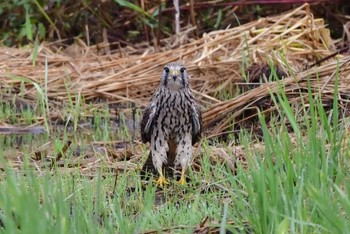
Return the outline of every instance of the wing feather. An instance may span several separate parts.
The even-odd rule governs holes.
[[[141,122],[141,136],[143,143],[150,142],[151,134],[151,129],[153,128],[153,124],[156,114],[157,109],[156,106],[155,102],[151,102],[151,104],[145,108]]]
[[[192,107],[192,144],[193,145],[200,140],[201,136],[202,126],[202,116],[200,107],[196,104],[193,104]]]

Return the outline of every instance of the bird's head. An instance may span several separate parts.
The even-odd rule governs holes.
[[[179,63],[169,63],[164,67],[161,80],[161,84],[165,87],[169,89],[174,91],[186,88],[188,85],[189,80],[188,75],[186,69],[183,64]]]

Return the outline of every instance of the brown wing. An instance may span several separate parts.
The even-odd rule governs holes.
[[[201,110],[199,106],[195,104],[193,104],[192,107],[192,145],[193,145],[200,140],[201,136],[202,126],[202,117]]]
[[[145,108],[141,122],[141,136],[143,143],[150,142],[151,132],[151,131],[153,127],[154,118],[155,120],[156,107],[154,102],[151,102],[151,104]]]

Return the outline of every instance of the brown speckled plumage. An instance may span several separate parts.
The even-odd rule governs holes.
[[[182,180],[184,172],[192,161],[192,145],[196,143],[200,138],[201,134],[201,113],[199,108],[196,104],[192,93],[189,86],[189,80],[186,69],[182,64],[176,63],[169,63],[164,68],[159,87],[153,96],[149,104],[144,111],[141,126],[141,135],[143,143],[150,142],[150,154],[143,168],[143,172],[157,170],[162,177],[163,166],[166,169],[173,167],[181,166],[182,170]]]

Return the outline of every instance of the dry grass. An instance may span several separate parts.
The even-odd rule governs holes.
[[[215,136],[230,130],[234,121],[242,122],[256,115],[256,111],[247,116],[246,110],[253,110],[259,108],[266,113],[275,109],[273,105],[259,106],[264,99],[269,97],[271,92],[276,91],[282,83],[291,102],[299,103],[304,96],[303,92],[307,87],[309,79],[313,88],[315,98],[320,98],[327,104],[333,97],[336,66],[340,66],[339,94],[342,108],[346,109],[349,96],[350,69],[348,64],[350,55],[335,55],[318,66],[305,69],[321,59],[334,54],[337,45],[344,42],[332,40],[323,19],[314,19],[307,3],[296,9],[278,16],[264,18],[236,27],[209,33],[196,40],[188,37],[189,32],[195,30],[191,27],[179,35],[166,39],[167,45],[158,51],[152,47],[141,45],[114,50],[107,44],[89,47],[79,40],[72,46],[65,48],[58,43],[39,45],[37,60],[33,66],[33,48],[0,48],[0,83],[2,89],[12,88],[18,91],[22,82],[15,77],[24,77],[44,87],[45,83],[45,66],[46,60],[48,65],[48,90],[47,94],[52,110],[58,110],[68,98],[67,87],[73,97],[83,98],[87,101],[102,98],[108,99],[111,103],[134,103],[140,106],[146,105],[158,83],[161,69],[168,62],[182,60],[186,65],[191,75],[191,84],[197,98],[204,110],[203,117],[204,127],[211,132],[209,136]],[[247,69],[251,64],[266,64],[272,62],[289,76],[279,82],[270,82],[255,86],[248,91],[240,94],[233,91],[229,84],[239,87],[251,85],[242,78],[242,71]],[[28,102],[35,100],[36,90],[32,83],[26,83],[24,100]],[[234,93],[232,97],[224,99],[218,96],[217,93],[226,91]],[[53,118],[60,115],[58,111],[49,115]]]
[[[0,83],[2,102],[13,100],[13,95],[6,93],[9,89],[20,94],[15,101],[27,105],[35,105],[37,101],[37,89],[33,83],[48,87],[47,95],[50,107],[49,116],[39,116],[39,122],[48,117],[53,119],[62,117],[62,107],[73,99],[96,102],[93,108],[103,109],[99,99],[118,104],[134,103],[138,108],[146,105],[158,83],[161,69],[168,62],[182,60],[186,65],[191,75],[192,88],[204,111],[203,116],[206,138],[215,138],[234,133],[247,122],[256,122],[258,110],[267,115],[278,108],[271,99],[271,93],[279,91],[282,87],[292,106],[299,109],[302,103],[308,105],[308,89],[311,85],[313,99],[321,99],[327,110],[332,110],[335,82],[338,76],[339,107],[347,117],[350,89],[350,55],[335,54],[337,48],[345,40],[332,40],[322,19],[314,19],[309,10],[309,5],[305,4],[297,9],[278,16],[262,19],[234,28],[209,33],[196,40],[187,37],[193,28],[167,39],[167,47],[160,48],[160,52],[146,44],[112,50],[109,44],[88,47],[81,41],[67,48],[57,43],[40,45],[37,59],[33,65],[34,48],[0,48]],[[217,198],[223,193],[222,203],[232,205],[231,213],[244,218],[238,225],[248,230],[259,230],[259,220],[250,217],[251,212],[266,217],[278,226],[278,230],[288,229],[299,230],[285,225],[290,216],[293,224],[303,220],[300,230],[331,230],[333,223],[346,223],[346,200],[342,193],[328,192],[323,188],[330,186],[329,182],[346,178],[348,167],[346,159],[340,161],[334,169],[338,174],[322,166],[323,161],[332,166],[332,159],[322,154],[338,155],[338,145],[325,136],[314,136],[320,132],[311,130],[309,135],[301,136],[310,147],[298,150],[299,140],[295,133],[289,133],[286,142],[283,137],[276,139],[276,144],[262,141],[242,142],[209,140],[205,139],[194,147],[194,159],[191,172],[201,176],[193,176],[188,192],[201,195],[185,197],[177,187],[166,190],[157,189],[154,200],[150,198],[151,209],[161,213],[165,202],[171,208],[172,204],[171,197],[185,201],[187,211],[193,198],[218,205]],[[25,175],[27,162],[36,170],[35,178],[44,178],[49,172],[66,183],[65,175],[72,180],[72,193],[65,199],[53,197],[55,201],[62,201],[65,206],[67,199],[84,189],[88,199],[95,192],[86,185],[94,184],[93,179],[75,190],[75,172],[89,178],[98,178],[102,172],[104,187],[108,190],[107,195],[122,200],[123,206],[107,206],[106,215],[111,210],[125,209],[125,219],[137,224],[137,216],[147,209],[146,196],[139,201],[128,193],[139,195],[137,177],[147,154],[147,146],[142,144],[137,136],[119,138],[115,141],[110,141],[99,135],[98,141],[91,136],[81,139],[67,130],[64,136],[35,140],[35,134],[45,131],[44,126],[13,126],[5,120],[0,125],[0,130],[15,133],[34,133],[28,141],[17,135],[8,139],[11,146],[1,151],[0,156],[8,163],[0,165],[0,171],[12,170]],[[197,226],[177,225],[144,232],[149,233],[162,232],[166,233],[179,232],[193,228],[193,233],[219,233],[220,223],[206,216]],[[272,64],[287,76],[278,81],[267,81],[265,64]],[[332,225],[326,223],[327,217],[322,219],[322,211],[331,212],[335,204],[340,204],[334,212]],[[303,184],[311,184],[315,194],[324,196],[323,200],[308,194]],[[18,200],[12,204],[28,204],[29,199],[22,192]],[[253,64],[258,68],[263,67],[261,74],[247,74]],[[342,140],[340,148],[348,153],[349,144],[347,138]],[[105,129],[114,134],[121,129],[111,129],[102,125],[95,128]],[[40,208],[49,203],[50,199],[40,197]],[[155,215],[151,219],[164,221],[164,217],[176,217],[168,213],[160,219]],[[29,210],[12,206],[9,212]],[[271,199],[267,195],[281,194],[281,198]],[[59,187],[50,178],[50,189]],[[33,81],[24,83],[17,77],[23,77]],[[276,165],[270,172],[269,159]],[[333,185],[337,189],[343,187],[342,182]],[[67,217],[71,220],[72,209],[70,207]],[[45,85],[45,72],[48,68],[48,79]],[[42,219],[41,212],[31,212]],[[4,174],[5,181],[10,181],[8,173]],[[93,112],[83,114],[92,119]],[[326,205],[321,209],[315,201]],[[103,199],[96,194],[94,201]],[[256,82],[256,78],[264,80],[261,84]],[[0,214],[0,225],[3,218],[1,207]],[[226,223],[234,227],[235,222],[230,221]],[[17,177],[14,183],[23,184]],[[286,212],[286,207],[291,207],[291,213]],[[268,148],[274,148],[276,152],[269,152]],[[256,162],[259,166],[249,169]],[[114,180],[113,190],[109,181]],[[128,186],[123,188],[124,178]],[[198,211],[190,216],[201,215]],[[271,207],[267,213],[266,204]],[[180,212],[177,204],[175,212]],[[242,167],[245,173],[239,174]],[[221,170],[223,163],[227,167]],[[226,169],[230,169],[235,178]],[[321,59],[328,59],[318,64]],[[315,138],[307,139],[312,134]],[[16,147],[17,142],[23,147]],[[307,153],[313,157],[305,157]],[[309,227],[303,223],[310,223]]]

